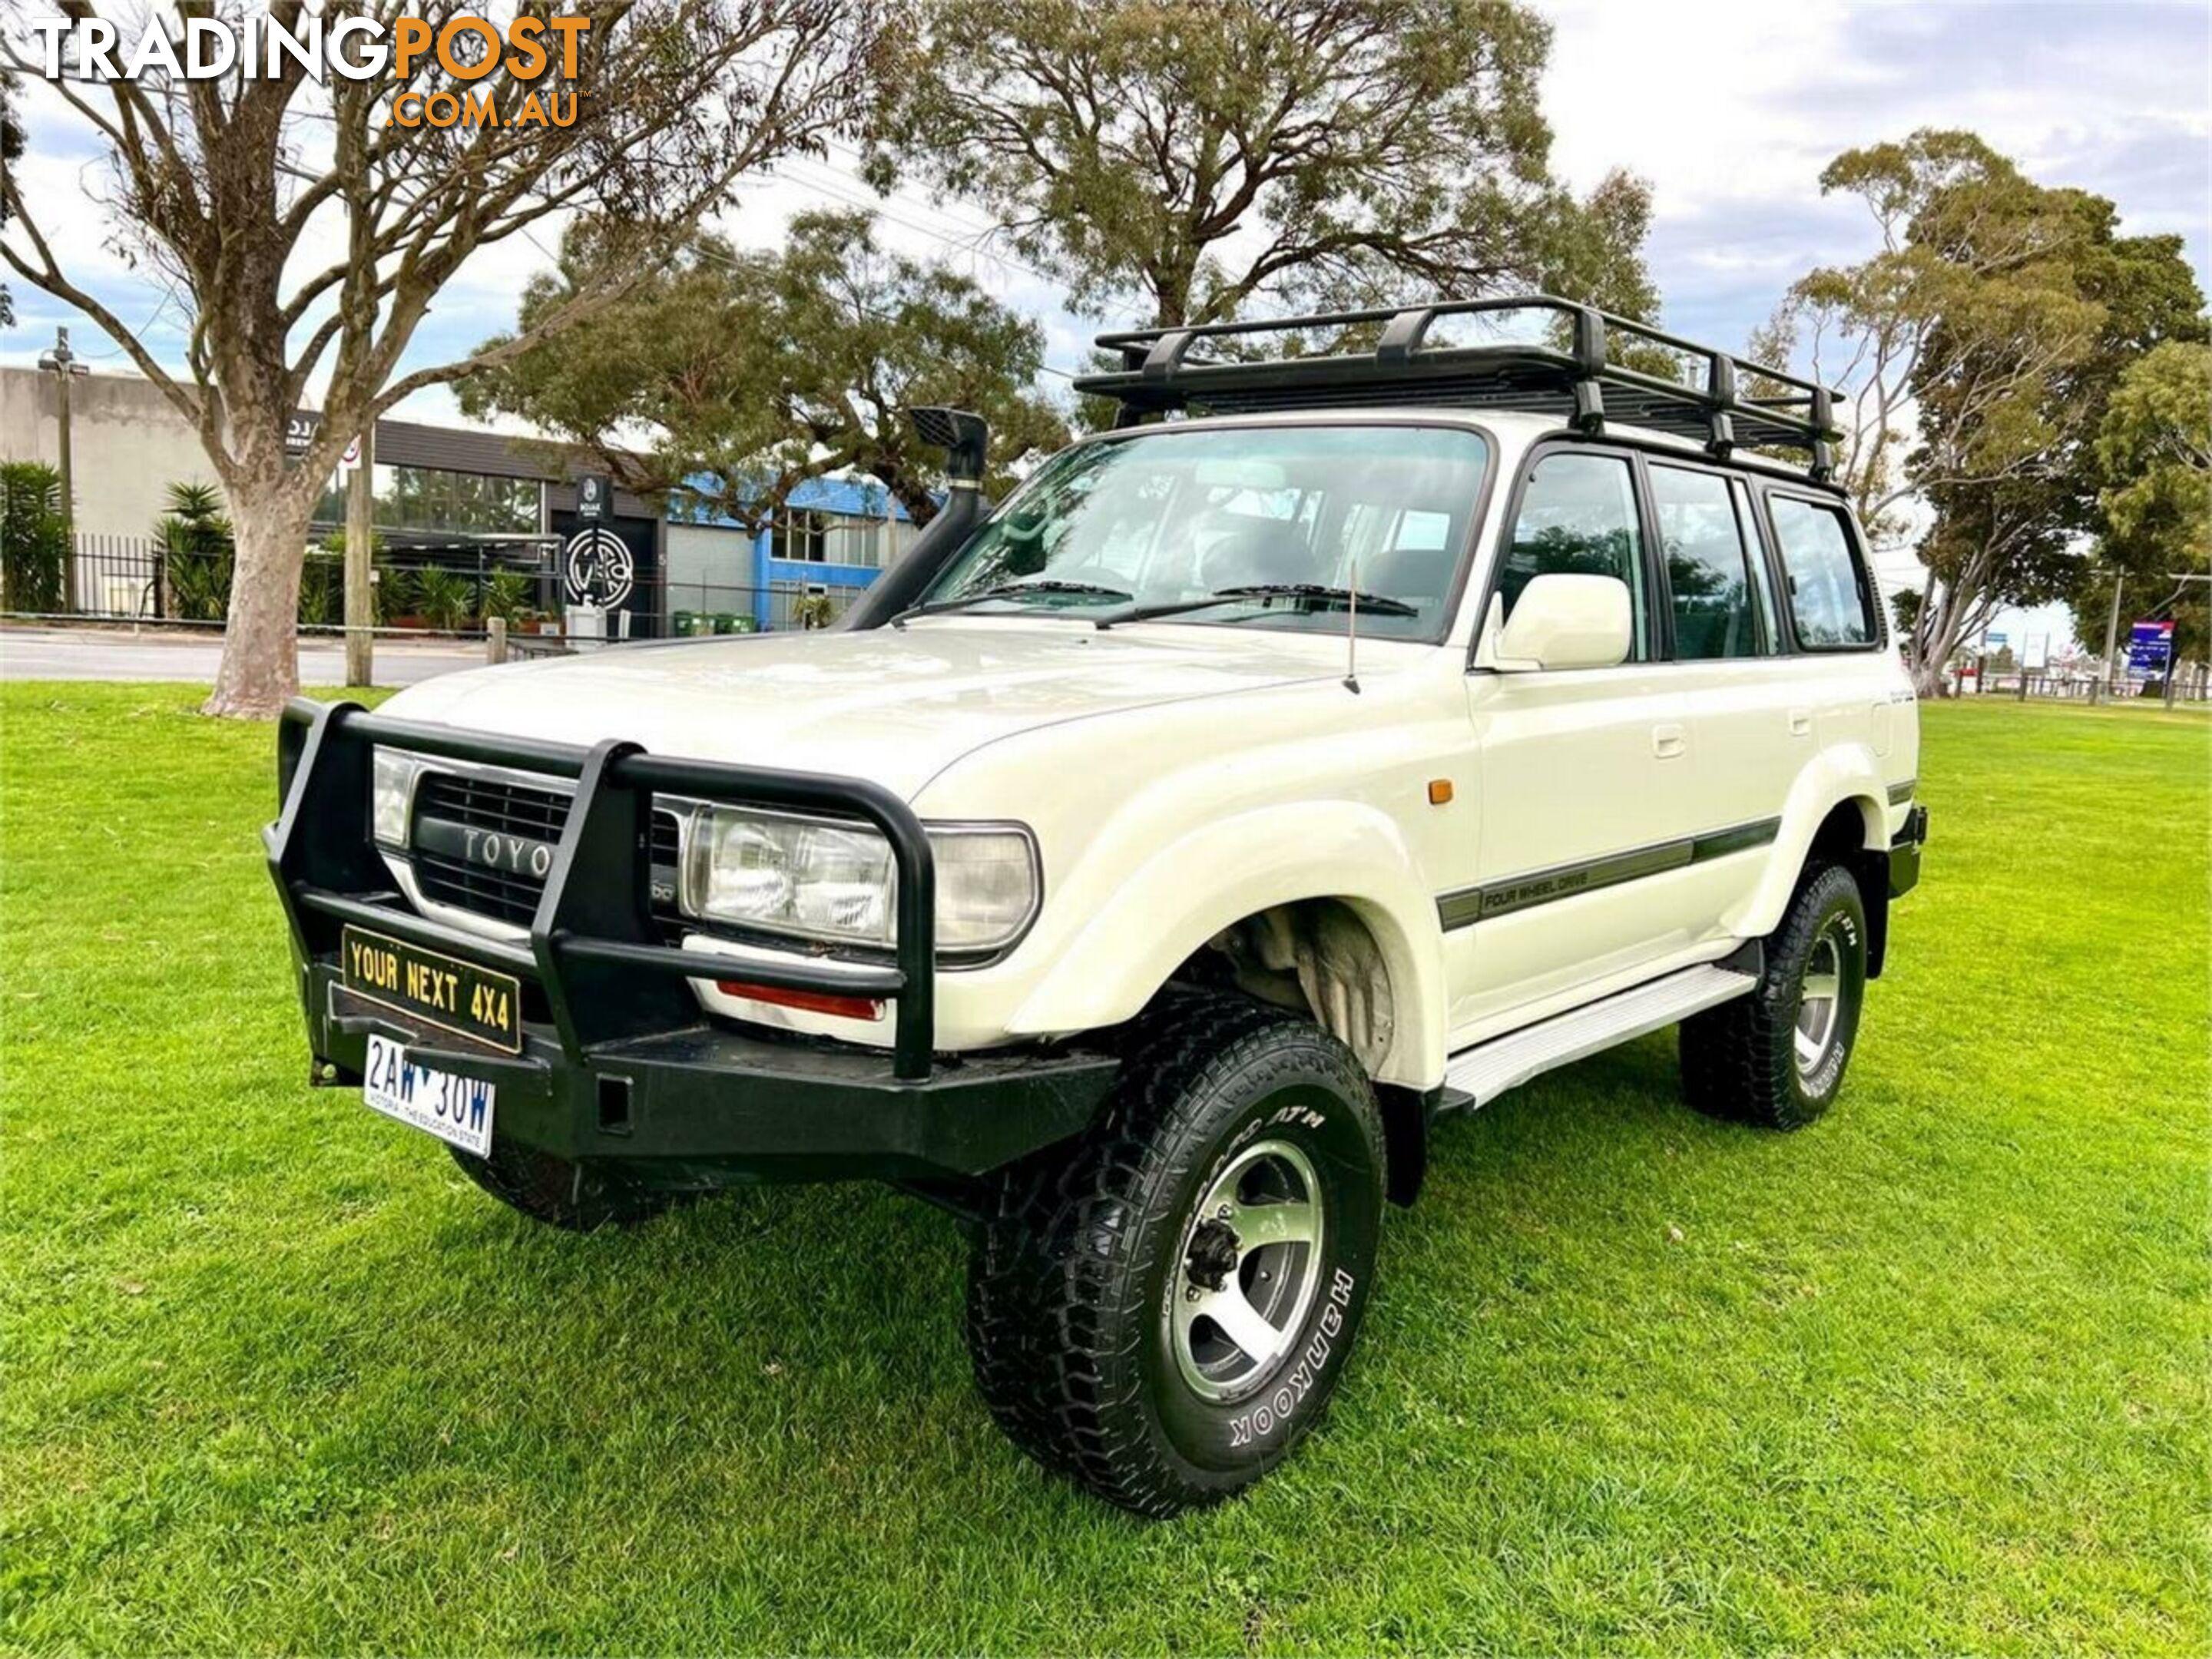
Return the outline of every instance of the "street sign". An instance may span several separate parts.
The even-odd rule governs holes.
[[[2002,649],[2008,644],[2008,634],[1999,631],[1991,631],[1985,635],[1985,647],[1990,650]]]
[[[596,524],[611,516],[612,491],[611,480],[603,476],[587,475],[578,478],[575,515],[580,523]]]
[[[2163,674],[2171,657],[2174,623],[2171,620],[2158,621],[2138,621],[2132,625],[2127,649],[2129,668],[2149,674]]]

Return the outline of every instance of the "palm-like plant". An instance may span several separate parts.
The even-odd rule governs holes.
[[[167,513],[154,526],[154,537],[160,548],[167,595],[167,615],[182,620],[221,621],[227,614],[235,558],[232,526],[222,510],[222,497],[214,486],[198,483],[173,483],[167,490]]]

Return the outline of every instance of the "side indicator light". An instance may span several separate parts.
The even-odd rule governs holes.
[[[878,1023],[884,1018],[884,1006],[881,1000],[800,989],[788,989],[732,980],[717,980],[716,989],[727,995],[806,1012]]]
[[[1427,799],[1431,805],[1441,805],[1448,804],[1454,799],[1454,786],[1449,779],[1434,779],[1427,784]]]

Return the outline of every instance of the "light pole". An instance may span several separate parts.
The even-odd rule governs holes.
[[[77,358],[70,347],[68,328],[58,326],[55,348],[38,359],[38,368],[57,374],[58,391],[58,427],[60,504],[70,557],[74,560],[75,541],[71,418],[71,384],[75,378],[90,374],[89,368]]]
[[[2103,656],[2102,678],[2108,690],[2114,678],[2114,655],[2117,645],[2117,631],[2124,584],[2124,574],[2116,570],[2114,574],[2115,587],[2108,623]]]

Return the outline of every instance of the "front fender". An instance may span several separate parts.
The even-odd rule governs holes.
[[[1886,849],[1886,789],[1878,759],[1868,745],[1843,744],[1820,752],[1800,774],[1789,795],[1765,871],[1749,895],[1723,919],[1728,930],[1739,938],[1762,938],[1779,926],[1821,824],[1839,805],[1855,805],[1861,817],[1864,848]]]
[[[1121,1023],[1140,1012],[1180,964],[1228,927],[1274,906],[1309,899],[1340,899],[1358,915],[1378,944],[1389,978],[1395,1029],[1377,1079],[1421,1089],[1435,1085],[1443,1073],[1446,996],[1441,972],[1442,939],[1435,899],[1395,823],[1380,811],[1350,801],[1274,805],[1209,823],[1178,838],[1138,866],[1111,894],[1017,1011],[1008,1028],[1016,1035],[1041,1036],[1095,1030]]]

